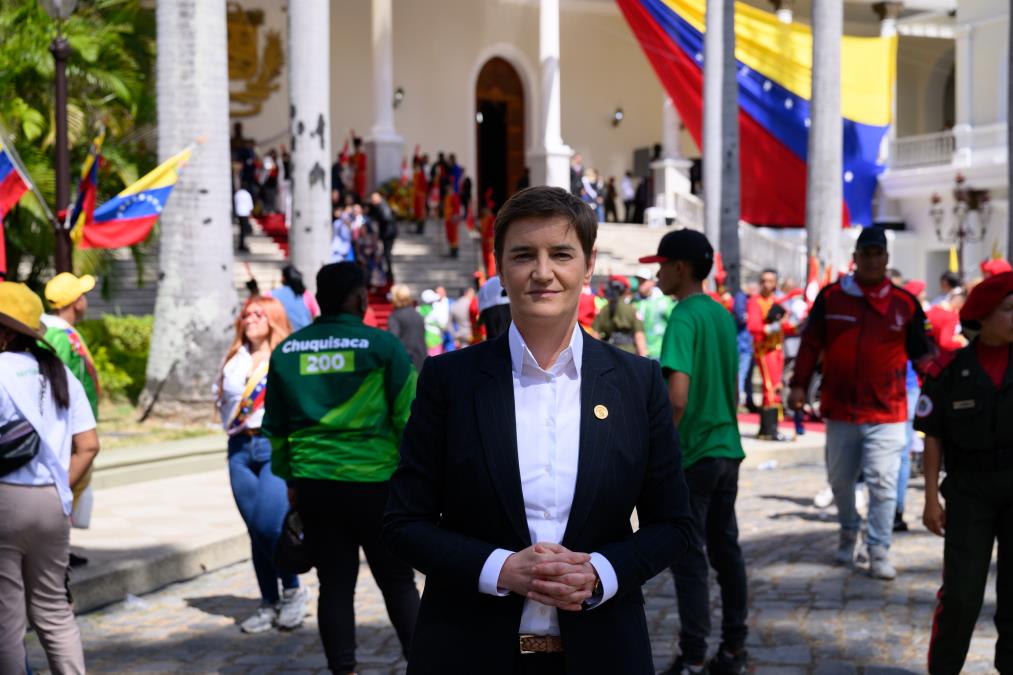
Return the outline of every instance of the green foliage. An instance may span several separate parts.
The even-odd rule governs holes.
[[[154,165],[156,150],[153,145],[156,116],[153,69],[155,61],[155,21],[153,9],[142,7],[142,0],[93,0],[81,3],[61,28],[72,49],[67,68],[71,193],[73,199],[83,162],[100,123],[107,128],[97,204],[109,199]],[[55,64],[49,48],[58,28],[37,0],[0,0],[0,92],[0,118],[30,177],[53,212],[67,205],[55,205],[55,181],[53,159],[55,142],[54,93]],[[35,197],[28,193],[4,221],[7,240],[7,268],[11,278],[23,280],[38,288],[51,264],[54,242],[51,223]],[[104,271],[109,251],[82,251],[75,254],[77,272]]]
[[[79,322],[75,326],[83,336],[93,356],[103,392],[113,400],[128,399],[132,404],[136,404],[145,383],[147,361],[153,322],[153,316],[126,316],[104,315],[100,318]]]

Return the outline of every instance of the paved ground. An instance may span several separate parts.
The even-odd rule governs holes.
[[[822,483],[823,469],[814,465],[743,470],[739,511],[742,539],[749,566],[752,632],[749,645],[756,673],[924,673],[925,653],[939,575],[942,543],[909,517],[913,531],[897,538],[893,551],[901,576],[894,582],[875,581],[858,572],[832,567],[827,563],[837,537],[832,510],[823,514],[810,503]],[[248,563],[243,563],[80,617],[91,673],[185,672],[322,672],[325,665],[317,640],[315,617],[310,615],[304,628],[291,633],[244,636],[235,625],[257,606],[255,581]],[[363,566],[357,598],[360,675],[403,673],[398,643],[388,623],[378,589]],[[673,658],[678,621],[670,576],[664,573],[646,586],[648,618],[659,670]],[[993,578],[965,672],[993,672],[990,663],[996,633],[990,619],[995,607]],[[922,489],[917,479],[911,487],[909,513],[920,513]],[[45,672],[42,652],[32,636],[31,661],[37,672]],[[315,597],[313,574],[304,577]]]

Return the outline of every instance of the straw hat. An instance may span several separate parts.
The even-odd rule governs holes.
[[[14,331],[36,339],[44,339],[44,331],[42,326],[41,317],[43,313],[43,305],[38,295],[22,283],[3,281],[0,285],[0,324]]]

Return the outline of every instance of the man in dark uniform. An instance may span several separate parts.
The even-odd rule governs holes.
[[[945,537],[943,581],[929,645],[928,668],[932,675],[960,673],[982,602],[995,539],[999,540],[996,614],[994,618],[998,633],[994,664],[1000,673],[1013,673],[1013,570],[1008,549],[1013,537],[1013,414],[1013,371],[1010,367],[1010,346],[1013,342],[1013,271],[989,278],[974,288],[960,314],[966,333],[975,337],[968,346],[939,360],[929,370],[916,410],[915,428],[926,433],[924,457],[925,505],[923,520],[928,530]],[[941,459],[947,473],[941,488],[938,484]],[[945,511],[939,501],[940,491],[945,499]]]

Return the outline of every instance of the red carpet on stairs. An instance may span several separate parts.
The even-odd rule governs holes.
[[[377,322],[377,327],[386,330],[388,323],[388,317],[394,309],[388,298],[389,287],[379,289],[373,289],[369,295],[369,306]]]
[[[270,213],[261,216],[255,219],[263,231],[265,235],[269,236],[279,247],[287,258],[289,254],[288,229],[285,223],[284,214],[278,213]]]
[[[805,425],[806,430],[817,431],[822,433],[826,431],[826,424],[822,421],[812,421],[806,418]],[[759,415],[754,413],[739,413],[737,417],[740,423],[744,423],[759,424]],[[794,432],[794,423],[791,415],[786,415],[784,419],[779,422],[779,428]]]

